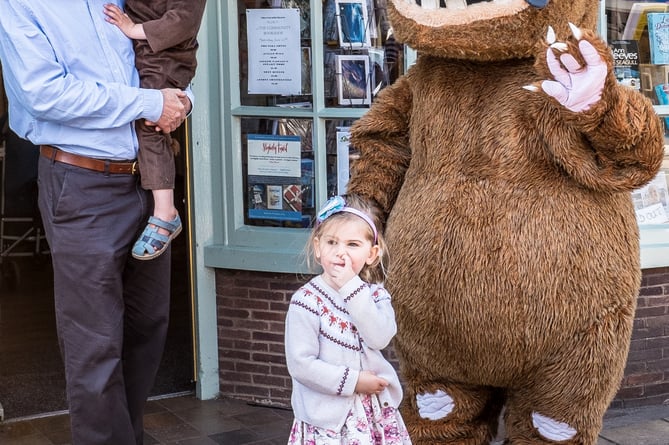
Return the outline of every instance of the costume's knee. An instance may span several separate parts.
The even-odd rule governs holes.
[[[578,427],[567,422],[561,421],[538,412],[531,412],[533,413],[523,415],[522,418],[517,418],[512,414],[505,416],[507,423],[506,427],[508,436],[505,444],[522,445],[528,444],[537,445],[595,445],[597,442],[597,433],[593,431],[580,431]]]
[[[460,388],[445,388],[416,393],[405,400],[403,408],[403,416],[409,430],[412,441],[415,445],[431,444],[468,445],[479,445],[488,444],[496,432],[498,411],[495,416],[488,416],[490,400],[477,391],[465,392]]]
[[[443,419],[451,413],[454,407],[454,399],[448,394],[442,390],[438,390],[433,393],[416,394],[416,400],[419,416],[424,419],[435,420]]]
[[[533,411],[532,416],[532,423],[537,432],[543,437],[551,441],[560,442],[573,439],[576,435],[577,432],[575,428],[564,422],[559,421]]]

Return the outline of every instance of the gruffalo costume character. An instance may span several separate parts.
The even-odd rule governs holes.
[[[415,444],[487,444],[494,438],[503,406],[506,444],[595,444],[604,414],[622,379],[640,281],[638,233],[630,192],[651,180],[658,171],[663,153],[663,129],[647,98],[615,82],[609,48],[594,32],[598,2],[591,0],[445,0],[428,10],[408,0],[389,0],[388,9],[396,39],[418,50],[417,62],[408,72],[380,94],[373,106],[352,128],[352,145],[361,151],[347,191],[371,199],[387,214],[386,234],[391,262],[388,282],[399,323],[395,345],[405,386],[403,415]]]

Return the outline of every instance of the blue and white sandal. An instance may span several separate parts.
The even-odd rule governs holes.
[[[132,251],[132,256],[139,260],[148,260],[153,259],[164,253],[170,243],[182,230],[182,223],[178,214],[173,221],[165,221],[153,216],[149,217],[148,223],[144,230],[134,245]],[[161,228],[169,232],[169,235],[163,235],[157,231]]]

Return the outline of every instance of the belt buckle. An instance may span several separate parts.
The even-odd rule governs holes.
[[[133,161],[131,167],[131,174],[133,175],[137,175],[139,172],[138,168],[138,164],[137,161]]]

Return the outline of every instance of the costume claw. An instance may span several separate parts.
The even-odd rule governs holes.
[[[556,34],[553,28],[549,24],[546,37],[547,42],[549,45],[553,45],[556,41],[557,39]]]
[[[577,41],[580,41],[582,38],[583,33],[582,32],[577,26],[570,22],[568,23],[573,35]]]
[[[526,85],[522,87],[522,88],[532,92],[538,92],[539,90],[539,88],[537,86],[533,85]]]
[[[566,43],[562,42],[556,42],[552,44],[551,43],[550,47],[557,50],[561,52],[565,52],[568,50],[568,46]]]

